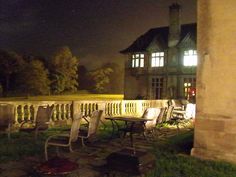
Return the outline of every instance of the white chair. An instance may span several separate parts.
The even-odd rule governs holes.
[[[53,105],[51,106],[47,105],[45,106],[39,106],[37,111],[35,123],[31,121],[23,121],[20,126],[19,131],[22,132],[26,132],[28,133],[35,132],[35,140],[37,140],[38,133],[44,131],[46,131],[49,127],[49,122],[54,110],[54,106]],[[24,126],[28,124],[32,124],[34,126],[26,127],[28,126]]]
[[[5,133],[7,130],[8,140],[10,139],[11,128],[14,121],[15,115],[15,109],[14,105],[6,104],[0,104],[0,131],[4,131]]]
[[[86,139],[91,138],[96,136],[99,124],[100,121],[102,116],[103,112],[102,110],[97,110],[93,112],[89,120],[88,127],[85,129],[81,129],[80,128],[78,137],[81,138],[82,144],[84,146],[85,146],[84,139]]]
[[[82,118],[82,114],[80,113],[76,113],[78,114],[75,114],[73,119],[71,127],[70,132],[53,135],[49,137],[48,138],[45,143],[45,159],[48,160],[48,154],[47,150],[48,146],[65,147],[69,147],[70,152],[73,152],[71,144],[76,141],[77,141],[78,137],[79,130],[80,124]]]

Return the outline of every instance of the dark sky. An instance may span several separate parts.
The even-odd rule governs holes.
[[[122,63],[123,57],[118,51],[127,47],[139,36],[151,28],[168,25],[168,6],[176,0],[0,0],[0,48],[15,50],[17,52],[21,54],[29,54],[45,56],[49,57],[57,47],[68,45],[72,51],[80,60],[80,64],[85,64],[87,67],[92,68],[97,66],[104,62],[112,61]],[[196,0],[178,0],[182,7],[182,23],[196,22]]]

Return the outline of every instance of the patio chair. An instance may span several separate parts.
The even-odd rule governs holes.
[[[78,137],[81,138],[82,146],[85,146],[84,139],[94,138],[96,135],[98,129],[99,123],[101,119],[103,112],[102,110],[97,110],[93,112],[89,120],[88,127],[85,129],[80,129],[79,132]]]
[[[143,133],[143,134],[146,139],[145,134],[146,133],[151,132],[152,134],[156,126],[157,122],[158,119],[161,112],[161,108],[147,108],[144,112],[142,116],[141,115],[141,119],[143,118],[148,119],[152,119],[151,121],[147,121],[144,123],[133,123],[129,125],[125,125],[127,126],[118,130],[121,131],[125,132],[124,133],[123,137],[125,137],[127,133]]]
[[[165,121],[165,117],[167,109],[167,107],[163,107],[162,106],[161,111],[158,117],[156,124],[156,126],[164,122]]]
[[[0,131],[7,132],[8,138],[9,141],[10,139],[11,128],[14,121],[15,115],[15,109],[14,105],[6,104],[0,104]]]
[[[36,117],[35,124],[31,121],[25,121],[21,123],[19,131],[22,132],[29,132],[27,133],[35,132],[35,139],[37,139],[38,134],[40,131],[44,131],[48,129],[49,127],[49,122],[51,117],[53,113],[53,104],[52,106],[46,105],[48,106],[39,106],[37,112]],[[27,124],[32,126],[26,126]]]
[[[168,106],[165,117],[164,118],[163,122],[168,122],[170,120],[172,120],[170,119],[174,116],[173,115],[174,106],[170,106],[172,105]]]
[[[75,114],[71,125],[70,132],[66,132],[50,136],[51,137],[48,137],[45,143],[45,159],[48,160],[48,151],[47,153],[48,146],[56,146],[57,148],[60,147],[69,147],[70,152],[73,152],[72,147],[72,143],[77,141],[78,137],[78,134],[81,121],[82,117],[82,114],[80,113],[76,113],[78,114]]]

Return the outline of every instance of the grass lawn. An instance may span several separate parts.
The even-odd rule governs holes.
[[[123,94],[92,94],[83,93],[79,94],[63,95],[57,95],[43,96],[39,96],[21,97],[5,97],[0,98],[0,101],[37,101],[64,101],[81,100],[117,100],[121,100],[125,97],[124,96]]]
[[[159,142],[155,144],[154,152],[157,158],[156,170],[154,172],[153,177],[236,177],[236,165],[225,162],[216,161],[202,160],[189,156],[193,143],[193,132],[188,132],[181,134],[177,135],[169,139],[165,142]]]
[[[157,141],[153,142],[153,146],[152,153],[154,153],[157,159],[156,164],[156,169],[150,173],[147,177],[236,177],[236,165],[231,164],[226,162],[222,162],[202,160],[189,156],[189,154],[193,144],[193,131],[189,131],[187,132],[178,134],[169,138],[162,140],[158,139]],[[44,152],[44,144],[46,137],[62,130],[61,128],[53,128],[42,134],[41,133],[37,142],[35,142],[33,137],[29,134],[23,133],[14,133],[10,142],[7,141],[6,135],[1,135],[0,140],[0,163],[5,163],[9,161],[21,159],[28,156],[33,156],[36,154],[43,158]],[[99,136],[105,138],[110,136],[110,130],[109,126],[106,130],[100,130]]]

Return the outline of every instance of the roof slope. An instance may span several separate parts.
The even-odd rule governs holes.
[[[162,46],[161,47],[166,49],[167,47],[168,49],[168,39],[169,27],[158,27],[160,28],[155,28],[151,29],[144,34],[142,35],[138,38],[127,48],[119,52],[124,54],[126,53],[137,52],[141,52],[146,51],[146,50],[149,45],[154,39],[154,38],[158,40]],[[186,35],[191,35],[192,39],[194,39],[196,43],[196,23],[191,23],[193,24],[187,24],[181,25],[181,29],[180,42],[184,39]]]

